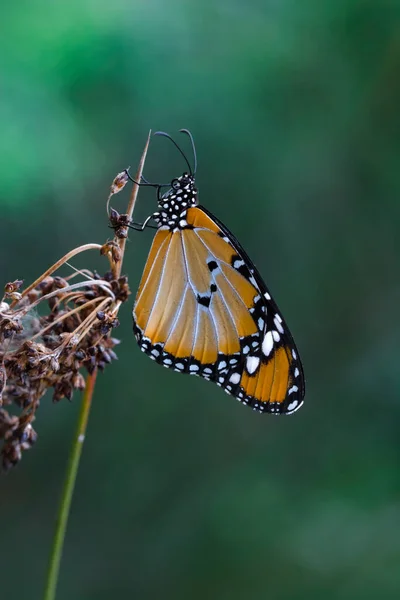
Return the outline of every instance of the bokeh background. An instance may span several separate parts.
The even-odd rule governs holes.
[[[306,406],[292,418],[262,416],[242,407],[209,383],[163,370],[140,353],[131,332],[130,306],[126,305],[121,316],[119,359],[99,379],[68,529],[57,599],[106,600],[112,598],[254,600],[342,600],[397,599],[400,594],[399,310],[400,206],[400,3],[395,0],[313,0],[185,1],[71,0],[67,2],[22,1],[2,4],[0,15],[0,122],[1,280],[31,280],[70,248],[91,241],[103,242],[109,235],[104,207],[112,177],[129,164],[136,168],[149,128],[176,133],[180,127],[190,128],[196,140],[199,163],[197,179],[202,203],[222,219],[241,241],[264,276],[291,327],[303,359],[307,381]],[[63,477],[80,401],[77,393],[72,403],[43,400],[36,424],[40,439],[15,470],[0,479],[2,596],[11,600],[40,599]],[[169,180],[185,169],[180,156],[166,139],[153,139],[144,173],[152,180]],[[153,235],[131,233],[124,271],[135,291]],[[155,210],[155,191],[143,190],[137,208],[138,220]],[[73,264],[101,269],[106,266],[100,257],[88,255]],[[112,204],[123,212],[129,194],[126,189]]]

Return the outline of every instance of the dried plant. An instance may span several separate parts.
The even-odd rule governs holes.
[[[114,239],[103,244],[88,244],[74,249],[44,272],[35,282],[23,290],[23,280],[6,283],[0,307],[0,437],[4,442],[1,453],[3,469],[7,470],[21,460],[23,450],[29,449],[36,442],[37,434],[32,425],[44,394],[52,387],[54,403],[64,398],[71,400],[74,391],[85,389],[84,371],[93,374],[96,369],[102,370],[117,357],[113,348],[120,342],[112,334],[113,329],[119,325],[117,315],[120,307],[128,298],[130,294],[127,277],[120,275],[123,255],[131,214],[120,215],[115,209],[108,209],[110,198],[125,186],[129,179],[127,169],[116,176],[112,184],[107,204],[111,226],[114,230]],[[109,259],[109,270],[102,276],[87,269],[79,271],[74,269],[70,276],[63,278],[54,274],[58,269],[79,253],[95,249]],[[9,414],[9,406],[18,407],[19,415]]]
[[[114,348],[118,341],[110,335],[118,323],[117,315],[119,307],[129,296],[127,277],[116,277],[111,269],[102,277],[89,271],[74,274],[66,278],[44,274],[33,285],[20,292],[23,282],[19,280],[6,284],[0,307],[0,342],[1,384],[0,435],[4,442],[2,453],[3,468],[8,469],[18,463],[24,450],[29,449],[36,440],[37,435],[32,425],[42,398],[50,387],[53,391],[53,403],[65,398],[71,400],[74,390],[81,390],[85,388],[84,370],[92,374],[96,368],[102,369],[116,357]],[[11,415],[6,408],[13,405],[20,409],[20,415]],[[60,262],[60,266],[66,262],[65,256]],[[76,281],[76,276],[83,276],[80,281]]]
[[[85,390],[78,422],[77,434],[73,441],[52,552],[45,595],[46,600],[54,598],[67,520],[97,372],[117,358],[114,348],[119,343],[112,331],[119,325],[118,314],[120,308],[130,295],[128,280],[121,272],[127,235],[139,186],[134,184],[126,213],[121,215],[109,206],[112,196],[122,190],[130,178],[127,169],[117,175],[112,183],[107,203],[107,214],[115,237],[103,244],[86,244],[72,250],[50,267],[31,284],[24,288],[22,279],[5,284],[3,297],[0,303],[0,438],[3,442],[1,453],[3,470],[8,470],[20,461],[24,450],[31,448],[38,436],[33,426],[43,396],[51,387],[55,404],[64,398],[71,400],[75,390]],[[74,256],[90,250],[98,250],[107,260],[107,270],[102,276],[89,269],[76,270],[69,262]],[[140,180],[151,134],[149,135],[137,173],[137,180]],[[65,278],[55,274],[63,265],[68,265],[73,272]]]

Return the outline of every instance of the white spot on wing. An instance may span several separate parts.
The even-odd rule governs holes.
[[[240,379],[240,374],[238,373],[233,373],[230,378],[229,381],[234,384],[235,384],[239,383]]]
[[[235,260],[233,264],[234,268],[237,269],[238,269],[245,264],[243,260]]]
[[[281,321],[278,320],[278,315],[276,315],[274,319],[274,323],[277,330],[282,334],[284,333],[284,330],[281,324]]]
[[[246,365],[247,371],[251,374],[253,374],[257,369],[259,365],[260,361],[259,357],[249,356],[246,361]]]
[[[268,357],[271,352],[273,347],[273,341],[272,332],[268,331],[264,337],[262,344],[262,350],[264,355]]]

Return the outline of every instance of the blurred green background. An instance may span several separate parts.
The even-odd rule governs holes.
[[[105,600],[116,598],[193,600],[396,599],[400,596],[399,308],[400,208],[400,4],[398,0],[318,0],[186,1],[182,0],[38,2],[3,3],[0,12],[0,120],[1,280],[22,278],[29,282],[69,249],[84,242],[102,242],[110,235],[104,205],[113,176],[130,164],[135,171],[149,128],[176,133],[181,126],[192,130],[197,146],[199,199],[236,234],[264,276],[292,330],[303,359],[307,381],[306,406],[292,418],[262,416],[247,410],[209,383],[161,369],[139,351],[131,331],[130,305],[121,315],[119,360],[99,378],[73,504],[59,583],[58,600]],[[10,600],[41,599],[56,511],[80,400],[76,393],[72,404],[44,398],[35,425],[40,439],[15,470],[0,479],[2,596]],[[144,172],[150,180],[169,180],[184,170],[182,159],[166,139],[154,138]],[[131,233],[124,269],[135,292],[153,235]],[[140,193],[137,220],[156,210],[154,190]],[[103,259],[87,254],[73,264],[105,270]],[[111,203],[123,212],[129,194],[126,190]]]

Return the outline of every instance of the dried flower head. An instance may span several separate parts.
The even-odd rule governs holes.
[[[115,209],[111,208],[109,214],[109,218],[112,230],[113,229],[117,238],[128,238],[128,228],[131,221],[128,214],[119,214]]]
[[[85,386],[84,372],[92,373],[97,369],[102,370],[117,357],[114,350],[119,341],[111,335],[119,323],[117,316],[120,306],[128,299],[130,292],[127,278],[119,274],[130,220],[129,216],[110,208],[109,219],[115,234],[114,239],[103,244],[89,244],[73,250],[48,269],[31,285],[22,290],[23,281],[18,279],[5,285],[3,298],[0,302],[0,439],[4,440],[1,452],[3,469],[7,470],[19,462],[23,452],[35,443],[37,435],[32,426],[43,395],[51,388],[53,392],[53,403],[64,399],[71,400],[75,390],[82,390]],[[56,270],[77,254],[90,249],[96,249],[107,258],[111,267],[103,276],[86,269],[82,271],[75,270],[67,278],[55,275]],[[117,175],[112,184],[110,197],[121,190],[130,178],[126,169]]]
[[[117,175],[114,179],[111,185],[110,190],[111,195],[118,193],[123,189],[129,180],[130,179],[129,172],[129,168],[121,172],[117,174]]]

